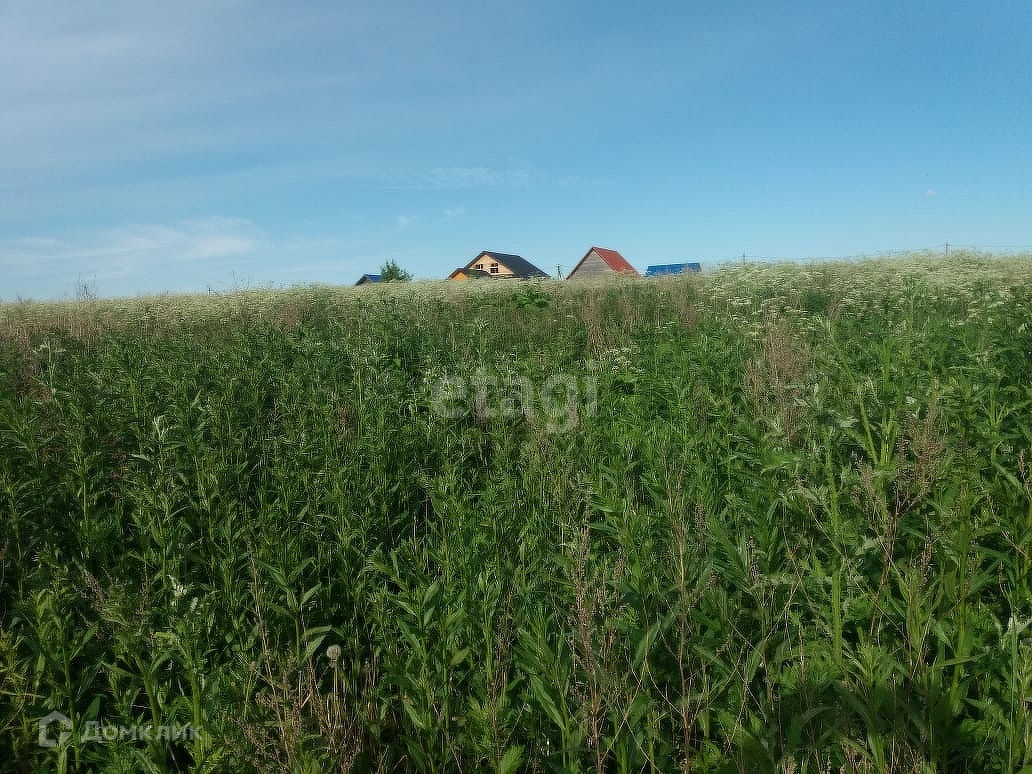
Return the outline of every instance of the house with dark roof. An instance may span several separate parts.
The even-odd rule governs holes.
[[[701,264],[697,262],[682,263],[661,265],[652,265],[648,266],[644,275],[646,278],[700,272],[701,270]]]
[[[547,274],[522,257],[517,255],[488,251],[484,251],[463,267],[459,267],[449,275],[449,279],[455,279],[462,280],[477,277],[530,279],[531,278],[550,278]]]
[[[591,279],[616,274],[633,277],[640,277],[640,275],[618,251],[592,246],[569,274],[566,279]]]
[[[363,274],[362,277],[354,284],[357,286],[370,283],[376,283],[381,282],[382,275],[378,274]]]

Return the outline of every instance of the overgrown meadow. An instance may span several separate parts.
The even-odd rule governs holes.
[[[736,266],[699,276],[602,284],[485,282],[239,292],[227,295],[0,306],[0,772],[217,771],[923,772],[1032,772],[1032,258],[961,255],[840,264]],[[54,710],[69,723],[38,724]]]

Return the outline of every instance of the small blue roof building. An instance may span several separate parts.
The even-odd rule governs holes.
[[[648,266],[644,276],[647,277],[653,277],[682,274],[701,271],[701,264],[697,262],[682,263]]]
[[[363,274],[361,278],[355,283],[356,286],[365,284],[370,283],[377,283],[381,281],[382,275],[378,274]]]

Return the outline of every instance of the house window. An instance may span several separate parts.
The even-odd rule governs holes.
[[[490,265],[490,273],[495,274],[499,273],[498,263],[495,262]]]
[[[482,263],[475,265],[475,269],[479,270],[483,270],[483,265]]]

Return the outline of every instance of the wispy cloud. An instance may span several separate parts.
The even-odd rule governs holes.
[[[236,218],[210,216],[170,225],[160,224],[139,224],[104,230],[87,234],[78,239],[40,236],[9,240],[0,244],[0,267],[13,274],[28,273],[72,277],[85,274],[97,278],[120,278],[143,273],[158,266],[183,265],[246,255],[253,252],[267,242],[260,230],[249,221]]]
[[[387,77],[379,68],[335,67],[314,72],[309,67],[312,50],[341,51],[346,64],[368,53],[374,43],[360,36],[375,15],[356,8],[344,11],[329,4],[288,11],[274,3],[241,3],[237,0],[184,0],[174,6],[113,0],[102,5],[85,5],[64,0],[4,2],[0,27],[0,98],[5,107],[5,120],[0,123],[0,179],[14,175],[38,180],[40,174],[96,173],[192,154],[245,154],[287,148],[300,158],[315,141],[371,125],[375,130],[386,111],[368,107],[360,123],[327,106],[352,103]],[[250,34],[238,34],[243,23]]]
[[[422,180],[432,187],[447,188],[505,187],[525,187],[541,181],[543,174],[536,170],[527,168],[496,169],[483,166],[459,166],[457,167],[436,167],[425,171],[421,176]]]
[[[561,175],[555,181],[555,185],[561,188],[586,188],[603,186],[611,181],[601,177],[587,177],[575,175]]]
[[[465,166],[436,166],[401,169],[388,167],[365,170],[353,168],[331,175],[386,188],[425,190],[445,190],[483,188],[522,188],[560,183],[539,169],[525,166],[494,167],[479,165]]]
[[[395,216],[395,226],[398,231],[403,231],[409,228],[414,223],[415,219],[413,216],[403,214]]]
[[[451,220],[463,216],[465,213],[465,208],[462,206],[458,206],[454,207],[447,207],[441,212],[445,220]]]

